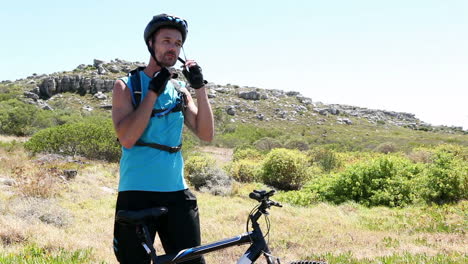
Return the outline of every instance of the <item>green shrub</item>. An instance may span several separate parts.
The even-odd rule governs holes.
[[[38,110],[35,106],[28,104],[22,102],[16,99],[9,99],[11,100],[1,101],[0,104],[0,132],[4,134],[19,136],[24,136],[31,135],[34,131],[33,126],[32,128],[33,123],[36,119]]]
[[[318,197],[317,194],[309,191],[299,190],[300,191],[295,191],[279,192],[275,195],[274,199],[280,202],[282,202],[294,205],[301,206],[309,206],[317,202]]]
[[[21,96],[22,92],[22,88],[19,86],[12,84],[0,84],[0,101],[6,101],[12,99],[18,98]]]
[[[197,136],[192,133],[189,129],[185,127],[182,136],[182,154],[185,160],[189,157],[188,156],[192,155],[195,150],[195,147],[199,145],[200,141],[197,137]]]
[[[184,163],[184,172],[186,177],[192,185],[196,188],[203,185],[204,183],[204,179],[193,178],[191,175],[197,174],[204,173],[211,164],[214,164],[214,160],[205,156],[195,155],[186,159]]]
[[[280,148],[282,147],[282,143],[277,139],[269,137],[264,137],[254,142],[254,144],[255,148],[261,151],[269,151],[276,148]]]
[[[256,160],[254,161],[262,160],[263,156],[262,155],[258,150],[250,148],[243,148],[245,149],[238,148],[237,150],[236,148],[233,154],[233,161],[237,161],[245,159]]]
[[[261,176],[264,183],[272,186],[281,190],[299,190],[308,179],[307,170],[307,163],[306,156],[299,151],[279,148],[281,149],[273,149],[266,157],[263,164]]]
[[[308,142],[304,139],[298,138],[294,138],[289,140],[284,144],[284,148],[285,147],[289,149],[296,149],[302,151],[306,151],[310,149]]]
[[[232,190],[232,181],[230,177],[221,169],[213,166],[214,160],[210,158],[203,156],[192,156],[185,161],[185,168],[184,166],[185,175],[190,184],[197,190],[204,192],[208,192],[215,195],[228,195]]]
[[[367,161],[359,162],[349,167],[342,173],[338,174],[323,185],[330,184],[327,189],[319,185],[316,186],[323,189],[316,189],[328,200],[337,203],[341,203],[350,200],[355,201],[366,206],[376,206],[381,205],[393,207],[412,204],[419,189],[415,185],[415,178],[421,171],[421,167],[404,158],[393,156],[385,156]]]
[[[54,153],[68,155],[78,155],[93,159],[97,159],[111,161],[119,161],[121,150],[120,146],[117,141],[111,119],[97,118],[90,118],[85,121],[53,127],[42,130],[33,135],[25,144],[25,148],[34,154],[41,152]]]
[[[311,165],[316,165],[320,167],[323,171],[328,172],[329,172],[335,168],[336,168],[340,167],[342,163],[338,156],[337,156],[333,150],[323,149],[325,148],[319,148],[308,152],[308,158]]]
[[[81,121],[83,120],[80,113],[76,113],[71,111],[58,110],[52,111],[39,109],[33,105],[25,103],[16,99],[11,99],[4,101],[0,101],[0,133],[9,135],[22,136],[29,136],[42,129],[62,124]]]
[[[468,198],[468,162],[461,160],[463,159],[458,158],[452,153],[440,149],[432,156],[432,163],[428,165],[427,169],[425,172],[425,191],[424,196],[427,202],[433,202],[439,204],[456,202]]]
[[[444,152],[452,154],[455,157],[459,158],[464,161],[468,161],[468,147],[466,147],[458,145],[447,144],[443,144],[438,146],[434,149],[434,153],[439,153]]]
[[[261,166],[260,165],[258,161],[247,159],[241,159],[243,160],[238,160],[232,163],[230,167],[230,174],[236,181],[243,182],[254,182],[258,180],[259,178],[259,171]]]

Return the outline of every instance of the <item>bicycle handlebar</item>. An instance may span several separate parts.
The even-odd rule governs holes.
[[[275,190],[271,190],[267,192],[268,191],[262,190],[255,190],[249,194],[249,197],[263,204],[260,206],[265,208],[263,209],[267,209],[272,206],[282,207],[283,206],[279,203],[269,199],[269,198],[275,194]]]

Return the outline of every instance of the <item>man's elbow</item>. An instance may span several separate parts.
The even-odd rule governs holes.
[[[135,140],[128,138],[119,138],[119,141],[121,145],[125,148],[129,149],[133,147],[135,143]]]
[[[211,142],[214,138],[214,133],[202,133],[198,135],[199,139],[206,142]]]

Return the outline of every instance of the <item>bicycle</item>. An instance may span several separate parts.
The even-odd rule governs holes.
[[[141,241],[142,245],[151,257],[152,263],[157,264],[167,264],[178,263],[196,258],[207,253],[238,245],[250,243],[250,246],[237,262],[237,264],[248,264],[253,263],[263,255],[267,264],[280,264],[280,259],[272,255],[269,249],[265,238],[268,234],[270,229],[270,223],[268,217],[269,213],[268,211],[272,206],[279,207],[283,206],[279,203],[269,199],[274,195],[275,191],[255,190],[249,194],[250,198],[260,202],[250,212],[247,220],[247,232],[237,236],[212,243],[182,250],[177,253],[157,256],[153,244],[147,225],[168,211],[166,207],[157,207],[137,211],[121,210],[117,211],[116,220],[125,225],[134,225],[136,228],[136,232]],[[265,216],[267,225],[267,232],[264,236],[258,221],[263,214]],[[326,264],[326,262],[320,261],[296,261],[289,264]],[[248,231],[249,222],[251,222],[252,231]]]

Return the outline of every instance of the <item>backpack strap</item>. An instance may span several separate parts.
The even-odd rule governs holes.
[[[134,109],[137,109],[141,102],[142,96],[142,90],[141,85],[140,72],[146,68],[144,67],[139,67],[129,72],[128,76],[131,84],[131,88],[132,102]],[[178,93],[177,104],[168,109],[153,109],[151,116],[152,117],[154,116],[161,117],[170,113],[178,111],[182,111],[182,108],[185,108],[185,94],[180,91],[181,86],[179,82],[171,78],[171,81]],[[148,143],[138,140],[135,144],[135,146],[144,146],[166,151],[170,153],[175,153],[180,151],[182,147],[182,144],[174,147],[163,145],[156,143]]]
[[[172,112],[176,112],[185,110],[186,106],[186,95],[180,90],[182,86],[180,82],[174,79],[170,79],[171,82],[178,93],[177,104],[172,107],[168,109],[153,109],[151,117],[158,116],[156,117],[161,117]],[[132,89],[132,102],[134,109],[137,109],[140,103],[141,103],[142,93],[140,74],[146,67],[139,67],[129,72],[128,74]]]
[[[141,91],[141,87],[140,72],[144,70],[146,68],[144,67],[139,67],[129,72],[129,74],[128,74],[132,89],[132,102],[134,109],[138,108],[138,107],[141,102],[142,93]]]

